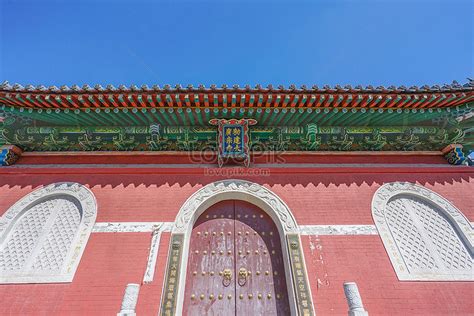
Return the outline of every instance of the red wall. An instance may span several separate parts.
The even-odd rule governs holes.
[[[316,312],[320,315],[347,315],[347,305],[343,290],[343,283],[347,281],[353,281],[357,283],[365,309],[372,315],[472,315],[474,310],[474,282],[399,282],[379,236],[303,236],[302,238],[309,279],[311,286]]]
[[[388,257],[378,236],[304,236],[303,242],[316,311],[321,315],[348,313],[342,286],[343,281],[357,281],[366,309],[373,315],[391,314],[398,315],[414,314],[425,315],[468,314],[474,310],[473,300],[474,282],[398,282]],[[460,209],[470,220],[474,221],[474,168],[452,168],[450,172],[434,167],[428,173],[426,169],[400,168],[396,170],[365,169],[339,170],[308,169],[295,172],[290,168],[273,173],[268,176],[232,176],[263,184],[280,196],[289,206],[299,224],[373,224],[370,207],[373,194],[384,182],[399,181],[416,182],[444,196]],[[92,233],[73,282],[68,284],[0,285],[0,314],[24,315],[29,314],[113,314],[119,311],[126,283],[141,283],[145,269],[151,238],[151,233]],[[180,207],[191,194],[205,185],[225,177],[206,176],[201,169],[174,174],[163,169],[138,174],[122,169],[100,169],[93,171],[70,172],[66,169],[52,172],[46,170],[5,172],[0,168],[0,214],[4,213],[15,201],[40,186],[59,181],[74,181],[87,185],[96,196],[99,208],[97,222],[158,221],[173,221]],[[154,283],[141,287],[137,311],[139,315],[156,315],[159,307],[163,275],[168,247],[169,234],[163,234]]]
[[[294,174],[289,169],[287,174],[280,174],[256,177],[235,177],[263,184],[282,198],[288,205],[295,216],[299,224],[373,224],[370,208],[373,193],[384,183],[394,181],[406,181],[418,183],[442,195],[463,211],[467,217],[474,220],[474,196],[468,193],[474,191],[474,170],[470,173],[415,173],[411,171],[399,174],[370,173]],[[74,181],[84,184],[90,188],[96,196],[99,207],[97,221],[173,221],[180,207],[189,196],[205,185],[224,177],[206,176],[202,174],[192,175],[143,174],[136,175],[128,174],[0,174],[0,215],[17,200],[40,186],[62,181]]]
[[[99,314],[112,314],[118,312],[125,287],[127,283],[140,283],[143,276],[151,238],[150,234],[134,233],[119,234],[103,233],[92,233],[72,283],[58,284],[44,284],[0,285],[0,315],[52,314],[87,314],[93,312]]]

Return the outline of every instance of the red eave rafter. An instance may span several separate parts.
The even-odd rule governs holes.
[[[119,91],[115,92],[61,93],[52,93],[48,92],[42,93],[20,92],[0,91],[1,103],[15,107],[36,108],[96,108],[115,107],[124,108],[169,107],[226,107],[230,108],[237,107],[257,107],[261,108],[274,107],[290,107],[367,108],[436,108],[457,106],[474,100],[474,90],[466,91],[441,92],[433,93],[356,93],[348,92],[336,93],[332,92],[318,93],[292,93],[264,92],[256,93],[211,91],[202,93],[176,92],[165,93],[143,92],[127,92]]]

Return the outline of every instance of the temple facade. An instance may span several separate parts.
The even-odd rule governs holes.
[[[474,170],[469,156],[474,144],[474,82],[462,84],[414,87],[335,86],[315,87],[163,86],[76,86],[48,87],[3,83],[0,87],[0,315],[413,315],[468,315],[474,312]]]

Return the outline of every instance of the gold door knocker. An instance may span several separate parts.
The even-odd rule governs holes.
[[[245,285],[247,280],[248,275],[249,275],[247,270],[243,267],[239,269],[238,278],[238,284],[241,286]]]
[[[224,269],[223,274],[223,285],[226,287],[230,285],[231,284],[232,276],[232,271],[229,269]]]

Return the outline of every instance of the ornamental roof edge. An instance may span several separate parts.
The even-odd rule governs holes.
[[[122,84],[117,87],[109,83],[105,88],[98,84],[92,86],[85,84],[81,87],[75,84],[71,86],[63,85],[59,87],[53,86],[48,87],[41,85],[34,86],[30,84],[24,86],[18,83],[10,84],[7,80],[0,84],[0,93],[16,92],[61,94],[92,93],[125,93],[129,92],[134,93],[138,92],[149,93],[157,92],[174,94],[175,93],[279,93],[293,94],[330,93],[336,94],[349,93],[359,93],[363,94],[370,93],[376,94],[393,93],[421,93],[469,92],[474,91],[474,80],[468,77],[468,82],[463,85],[454,80],[451,84],[435,85],[429,86],[427,85],[407,87],[402,85],[397,87],[393,85],[387,87],[383,86],[379,86],[375,87],[371,85],[364,86],[338,85],[332,86],[326,85],[320,88],[316,85],[309,87],[305,85],[297,86],[293,84],[286,87],[281,85],[275,88],[272,84],[265,87],[259,84],[252,88],[249,84],[242,87],[236,84],[231,87],[225,84],[219,87],[213,84],[208,87],[201,84],[197,87],[190,85],[184,87],[178,84],[173,87],[167,84],[162,87],[154,84],[151,88],[144,84],[140,86],[132,84],[128,87]]]

